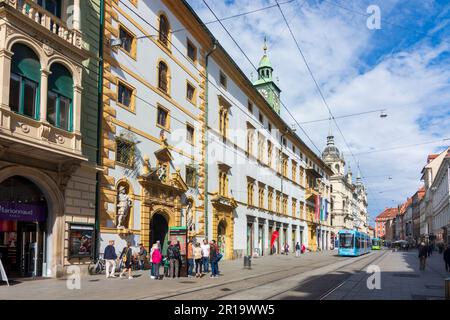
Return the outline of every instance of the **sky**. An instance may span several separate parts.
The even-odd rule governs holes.
[[[283,12],[333,115],[337,117],[351,114],[384,109],[388,117],[380,118],[380,112],[338,119],[330,125],[337,145],[355,177],[359,168],[368,192],[370,223],[386,207],[395,207],[414,194],[422,184],[421,171],[429,154],[439,153],[450,144],[450,119],[450,2],[427,0],[295,0],[291,1],[279,0]],[[281,89],[281,100],[321,152],[326,145],[326,137],[330,129],[329,121],[301,124],[313,120],[329,118],[329,113],[277,6],[265,10],[223,21],[224,25],[256,67],[262,56],[264,37],[268,40],[268,54]],[[274,5],[276,0],[205,0],[220,19]],[[238,48],[219,23],[215,22],[206,25],[249,78],[256,75],[254,68]],[[216,20],[202,0],[187,0],[204,22]],[[373,4],[380,9],[380,29],[367,28],[367,20],[374,11],[366,11]],[[295,123],[284,107],[280,114],[287,123]],[[298,128],[297,133],[315,152],[320,153]]]

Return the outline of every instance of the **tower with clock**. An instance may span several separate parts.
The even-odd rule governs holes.
[[[276,113],[280,114],[280,95],[281,91],[277,85],[273,80],[273,69],[270,61],[267,55],[267,50],[268,50],[266,37],[264,40],[264,54],[260,61],[258,69],[258,79],[254,82],[254,86],[265,99]]]

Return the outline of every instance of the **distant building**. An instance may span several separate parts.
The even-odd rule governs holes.
[[[376,226],[375,227],[375,233],[376,237],[385,239],[386,240],[392,240],[394,235],[393,228],[394,223],[393,221],[398,213],[398,208],[386,208],[382,213],[378,215],[375,219]]]

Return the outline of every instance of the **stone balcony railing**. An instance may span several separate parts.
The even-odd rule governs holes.
[[[50,32],[71,44],[80,49],[82,48],[82,35],[79,29],[79,0],[75,1],[76,5],[74,5],[74,17],[72,18],[73,24],[69,25],[65,22],[40,6],[32,0],[3,0],[18,11],[25,17],[32,20]]]

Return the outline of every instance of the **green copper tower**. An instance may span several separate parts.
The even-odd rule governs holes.
[[[265,37],[263,51],[264,49],[264,54],[260,61],[258,69],[258,79],[254,83],[255,87],[266,100],[272,108],[276,113],[280,114],[280,95],[281,91],[277,85],[273,80],[273,69],[270,61],[267,55],[267,50],[268,50],[266,37]]]

